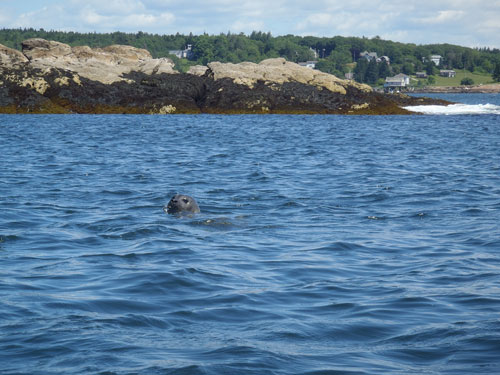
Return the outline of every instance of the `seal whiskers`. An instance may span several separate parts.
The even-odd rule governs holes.
[[[192,213],[199,213],[200,209],[195,199],[190,196],[181,194],[175,194],[171,199],[167,205],[162,209],[169,214],[173,214],[185,212]]]

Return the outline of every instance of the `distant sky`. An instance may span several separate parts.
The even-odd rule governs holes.
[[[199,34],[203,33],[216,34],[229,32],[247,34],[254,30],[270,32],[275,36],[287,34],[321,36],[379,36],[384,39],[420,44],[449,43],[474,47],[486,46],[500,48],[500,0],[348,0],[186,0],[182,1],[168,0],[0,0],[0,28],[32,27],[38,29],[89,32],[111,32],[115,31],[134,32],[140,31],[162,34],[188,33]]]

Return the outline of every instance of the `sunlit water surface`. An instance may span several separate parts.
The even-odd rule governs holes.
[[[500,116],[493,114],[474,115],[426,115],[379,117],[307,116],[86,116],[0,116],[0,374],[499,374],[500,365]],[[178,217],[165,214],[162,208],[177,191],[194,196],[203,210],[199,215]],[[474,104],[500,104],[497,95],[470,97]]]

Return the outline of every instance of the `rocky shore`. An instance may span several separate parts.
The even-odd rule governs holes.
[[[209,63],[207,67],[195,66],[187,73],[180,73],[174,70],[172,61],[166,58],[154,59],[147,50],[127,46],[115,45],[103,48],[73,47],[62,43],[40,39],[29,39],[22,43],[22,52],[0,45],[0,113],[139,113],[143,114],[202,113],[234,114],[239,113],[340,114],[409,114],[403,107],[407,105],[447,104],[441,100],[375,93],[369,86],[346,80],[278,58],[265,60],[258,64],[253,63],[227,64],[217,62]]]
[[[416,88],[414,92],[423,93],[500,93],[500,83],[496,83],[492,84],[477,85],[463,86],[429,86],[421,88]]]

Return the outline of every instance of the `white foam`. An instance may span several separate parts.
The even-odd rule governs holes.
[[[454,115],[477,114],[500,114],[500,106],[492,104],[478,104],[474,105],[466,104],[452,104],[447,106],[436,105],[420,106],[408,106],[404,108],[410,111],[415,112],[426,114],[439,115]]]

